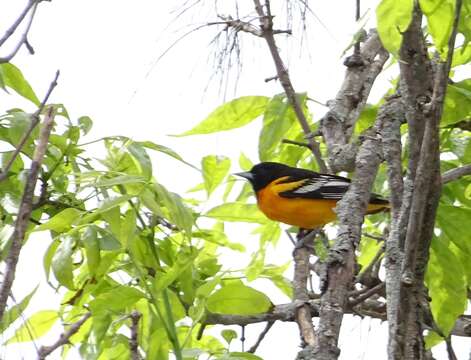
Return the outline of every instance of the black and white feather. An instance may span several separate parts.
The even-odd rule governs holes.
[[[322,174],[311,175],[309,178],[305,178],[305,181],[295,188],[279,193],[280,196],[288,198],[300,198],[321,199],[325,199],[340,200],[347,190],[350,184],[350,180],[339,176]],[[292,182],[301,180],[292,177],[282,182]]]

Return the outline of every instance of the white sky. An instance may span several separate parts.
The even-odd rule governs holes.
[[[217,28],[207,28],[189,35],[156,63],[160,55],[183,33],[203,23],[216,20],[212,5],[200,7],[197,11],[190,11],[179,18],[175,16],[183,1],[139,1],[83,0],[44,2],[40,4],[29,38],[37,54],[30,57],[23,48],[13,62],[18,65],[41,99],[56,72],[60,68],[59,86],[54,90],[51,101],[65,104],[73,119],[87,114],[94,120],[94,127],[87,140],[113,135],[125,135],[138,140],[149,140],[173,148],[189,161],[198,165],[202,156],[210,154],[227,155],[233,158],[232,172],[238,170],[237,159],[242,148],[256,163],[259,122],[235,131],[205,136],[174,138],[166,135],[180,133],[194,126],[224,100],[218,80],[207,83],[214,72],[214,48],[208,45],[216,33]],[[310,97],[322,102],[333,98],[343,79],[344,69],[340,55],[354,34],[353,1],[333,0],[329,2],[311,2],[311,8],[324,23],[325,28],[309,15],[308,28],[299,50],[300,27],[294,26],[294,40],[278,39],[282,54],[287,62],[296,91],[307,91]],[[244,95],[273,95],[282,91],[278,82],[267,83],[263,80],[276,74],[264,42],[242,33],[243,67],[237,91],[228,90],[226,99]],[[345,320],[340,343],[342,359],[384,359],[387,326],[376,320],[356,321]],[[259,354],[266,359],[293,359],[298,350],[299,340],[297,326],[276,323],[260,347]],[[181,193],[202,181],[198,173],[163,156],[153,153],[156,178],[171,190]],[[15,295],[20,299],[42,279],[42,254],[37,247],[28,246],[21,259]],[[0,34],[8,27],[27,1],[5,0],[0,6]],[[270,255],[271,262],[280,264],[290,260],[292,248],[288,240],[283,237]],[[251,250],[256,249],[256,241],[247,240],[250,228],[232,225],[231,232],[233,240],[242,242]],[[4,357],[10,359],[33,356],[34,347],[23,345],[4,350]],[[56,303],[48,289],[42,289],[35,298],[33,308],[47,308]],[[288,301],[277,290],[255,282],[267,290],[275,303]],[[260,330],[260,326],[248,326],[247,331],[247,347],[251,346]],[[0,104],[1,111],[13,106],[21,106],[28,111],[36,110],[29,102]],[[464,341],[455,341],[458,355],[467,354],[469,346],[464,346]],[[369,15],[373,18],[375,1],[362,1],[363,10],[370,8]],[[321,106],[313,106],[314,118],[320,118],[325,111]],[[37,344],[49,344],[57,333],[41,341]],[[377,99],[382,95],[383,87],[372,95]],[[49,241],[38,237],[37,241],[44,246]],[[239,2],[241,7],[251,6],[252,2]],[[382,75],[382,85],[391,75]],[[436,358],[446,359],[442,350]],[[220,9],[221,13],[227,14],[228,9]],[[237,343],[231,349],[239,350]],[[58,353],[49,358],[58,359]]]

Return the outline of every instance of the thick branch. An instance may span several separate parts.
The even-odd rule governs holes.
[[[392,111],[396,111],[395,107],[391,104],[392,100],[388,100],[380,109],[375,125],[370,134],[367,134],[357,154],[355,175],[349,188],[342,200],[338,203],[336,211],[339,219],[339,228],[336,241],[330,251],[327,266],[327,283],[326,290],[322,297],[320,313],[320,321],[317,335],[318,339],[314,349],[315,359],[323,360],[336,359],[340,352],[337,346],[342,319],[347,305],[348,294],[353,282],[355,263],[355,250],[361,236],[361,227],[370,197],[370,194],[379,165],[382,160],[380,130],[385,122],[389,121]]]
[[[15,223],[15,227],[12,236],[11,244],[8,255],[6,259],[6,268],[2,284],[0,290],[0,322],[3,317],[7,302],[15,276],[16,268],[32,210],[33,196],[38,176],[46,151],[49,137],[53,126],[55,113],[54,107],[50,107],[46,114],[39,138],[38,144],[34,154],[29,173],[25,186],[22,199],[17,217]]]
[[[68,329],[68,330],[61,334],[55,343],[49,346],[41,346],[38,351],[38,360],[45,360],[47,356],[60,347],[64,345],[68,344],[71,337],[78,332],[82,325],[91,317],[91,313],[89,311],[78,321],[72,324]]]
[[[293,302],[274,306],[270,312],[253,315],[228,315],[207,313],[204,324],[207,325],[240,325],[240,326],[258,323],[279,321],[288,322],[295,322],[296,310],[300,305],[308,304],[313,318],[319,316],[320,304],[321,299],[314,299],[307,302]],[[369,299],[353,307],[349,303],[345,310],[345,314],[350,314],[354,315],[367,316],[385,321],[387,320],[386,313],[386,307],[384,302]],[[451,332],[452,335],[467,337],[471,337],[471,315],[461,315],[457,320]],[[431,329],[431,324],[426,323],[424,328]]]
[[[401,74],[401,90],[406,110],[406,116],[409,126],[410,157],[407,182],[397,228],[402,229],[406,223],[407,227],[404,243],[404,258],[401,268],[400,282],[391,278],[387,285],[400,290],[395,292],[388,291],[388,318],[390,322],[390,332],[389,353],[390,359],[421,359],[425,353],[420,307],[425,291],[423,285],[424,275],[429,256],[429,249],[433,233],[436,211],[441,190],[439,147],[439,126],[452,56],[462,0],[457,0],[453,30],[450,39],[447,61],[438,65],[434,79],[421,26],[422,14],[417,5],[414,9],[412,22],[403,37],[400,66]],[[398,234],[399,241],[402,237],[402,232],[394,229],[390,234]],[[410,203],[410,211],[406,206]]]
[[[388,53],[383,47],[376,31],[372,31],[361,49],[359,54],[361,61],[358,62],[362,65],[351,66],[347,68],[345,78],[341,88],[334,99],[328,103],[329,110],[324,116],[321,121],[321,130],[328,148],[329,162],[332,172],[344,171],[351,171],[354,169],[356,146],[350,143],[350,139],[359,116],[366,103],[373,84],[376,78],[382,70],[384,64],[388,58]]]

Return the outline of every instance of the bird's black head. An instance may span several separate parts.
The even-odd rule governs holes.
[[[235,174],[236,175],[243,177],[250,181],[255,191],[262,189],[270,183],[275,180],[281,177],[287,176],[291,176],[295,169],[283,164],[272,162],[263,162],[256,165],[249,171]]]

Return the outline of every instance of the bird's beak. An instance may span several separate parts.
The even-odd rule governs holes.
[[[242,177],[250,181],[253,181],[254,179],[254,177],[252,173],[250,172],[242,172],[238,173],[235,173],[234,175]]]

